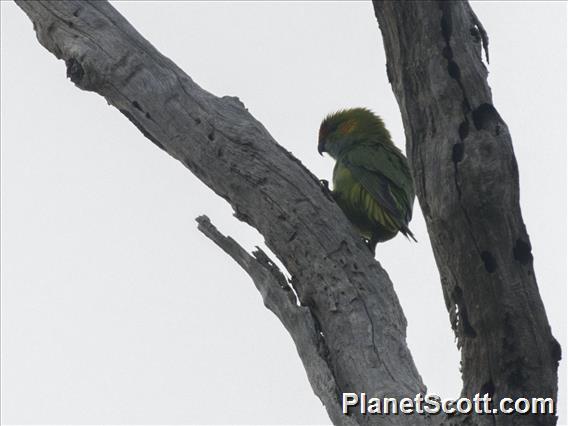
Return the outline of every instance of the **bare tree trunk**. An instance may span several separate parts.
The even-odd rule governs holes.
[[[222,248],[247,271],[262,295],[265,305],[277,315],[292,336],[315,393],[321,398],[334,424],[429,424],[433,420],[426,416],[364,416],[356,412],[344,417],[339,400],[342,392],[366,392],[369,397],[411,397],[426,391],[406,344],[406,321],[388,276],[361,241],[337,206],[322,193],[317,180],[301,163],[279,145],[236,97],[217,98],[204,90],[150,44],[107,2],[56,1],[17,1],[33,23],[40,43],[67,64],[67,74],[80,89],[97,92],[126,116],[148,139],[177,159],[233,207],[236,217],[256,228],[293,278],[289,282],[263,252],[248,253],[234,240],[221,234],[205,217],[198,218],[200,230]],[[464,395],[487,391],[497,396],[556,395],[556,371],[559,349],[550,332],[536,286],[528,241],[519,211],[516,168],[507,128],[491,105],[478,45],[469,34],[475,20],[467,4],[375,3],[389,61],[389,75],[402,110],[420,201],[428,224],[449,309],[464,355]],[[463,417],[476,424],[495,420],[500,424],[535,424],[531,419]]]
[[[406,2],[374,1],[374,7],[382,34],[387,57],[387,72],[402,113],[408,152],[416,184],[417,195],[425,218],[439,271],[446,304],[462,355],[463,396],[488,393],[499,399],[503,397],[557,397],[557,367],[561,354],[559,345],[552,335],[536,282],[530,241],[520,212],[518,171],[508,128],[493,105],[485,67],[482,61],[482,46],[488,58],[487,35],[467,2]],[[519,416],[475,419],[475,424],[555,424],[557,419],[550,417]]]
[[[80,89],[97,92],[119,110],[149,139],[181,162],[214,191],[230,203],[239,219],[255,227],[265,238],[266,244],[284,264],[292,279],[288,284],[264,254],[249,255],[233,241],[223,236],[204,218],[199,219],[201,229],[237,261],[251,276],[261,291],[267,306],[277,314],[293,337],[313,388],[324,404],[335,424],[366,424],[377,421],[371,416],[344,416],[341,412],[340,398],[342,392],[367,392],[369,396],[407,397],[426,391],[406,344],[406,321],[390,280],[362,242],[338,207],[322,193],[318,180],[296,159],[276,143],[264,127],[250,115],[239,99],[228,97],[218,98],[202,89],[171,61],[162,55],[147,41],[107,2],[60,1],[18,1],[17,3],[31,19],[41,44],[67,65],[67,74]],[[379,419],[380,424],[425,424],[427,418],[408,416],[387,416]],[[290,287],[294,288],[302,304],[298,307]]]

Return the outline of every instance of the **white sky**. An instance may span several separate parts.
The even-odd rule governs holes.
[[[263,242],[260,235],[232,217],[230,208],[182,166],[143,137],[128,120],[96,94],[79,91],[65,77],[65,66],[37,43],[30,20],[11,2],[1,2],[1,99],[2,423],[163,423],[302,424],[329,423],[326,413],[313,393],[289,335],[265,307],[246,273],[196,230],[194,218],[205,212],[219,228],[250,248]],[[324,115],[341,107],[368,106],[383,116],[398,145],[405,147],[399,111],[385,74],[385,61],[380,34],[370,2],[332,3],[243,3],[123,2],[114,4],[150,42],[214,95],[237,95],[278,141],[321,178],[330,178],[333,162],[316,154],[318,124]],[[522,209],[533,247],[537,277],[553,331],[566,353],[566,3],[486,2],[472,5],[490,35],[490,79],[495,105],[510,128],[520,169]],[[377,256],[390,275],[408,319],[408,344],[429,391],[450,398],[460,393],[459,361],[425,227],[417,202],[412,228],[420,243],[413,244],[400,237],[379,247]],[[566,368],[563,360],[560,401],[566,401]],[[565,407],[561,407],[561,425],[566,423]]]

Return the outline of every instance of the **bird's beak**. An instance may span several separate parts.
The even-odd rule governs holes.
[[[325,152],[325,145],[324,141],[319,141],[318,146],[318,153],[323,156],[323,152]]]

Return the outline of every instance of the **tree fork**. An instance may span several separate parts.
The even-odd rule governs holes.
[[[249,273],[268,307],[279,317],[294,339],[311,384],[335,424],[427,424],[442,421],[448,424],[555,424],[556,416],[464,416],[433,419],[425,416],[342,416],[339,401],[341,392],[366,392],[369,396],[410,397],[426,391],[406,344],[406,321],[388,276],[367,250],[337,206],[322,193],[317,179],[292,155],[277,144],[264,127],[252,117],[236,97],[216,97],[202,89],[171,61],[159,53],[107,2],[60,1],[16,1],[33,22],[40,44],[66,63],[68,76],[80,88],[98,93],[122,112],[146,137],[182,163],[233,207],[236,217],[257,228],[292,277],[289,283],[261,250],[249,255],[233,240],[222,235],[204,216],[198,219],[200,230],[230,255]],[[530,246],[518,204],[518,174],[507,127],[492,104],[481,55],[481,44],[488,47],[484,30],[466,2],[374,2],[388,58],[387,71],[402,112],[418,197],[427,223],[450,316],[462,351],[464,396],[480,392],[499,397],[556,396],[559,347],[551,334],[534,276]],[[295,302],[290,285],[299,297],[300,307]]]

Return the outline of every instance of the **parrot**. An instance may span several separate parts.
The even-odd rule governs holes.
[[[324,152],[329,154],[336,162],[333,171],[333,189],[330,194],[367,244],[374,255],[377,243],[393,239],[399,231],[408,238],[416,240],[408,225],[411,219],[415,195],[413,180],[406,157],[394,144],[382,119],[367,108],[352,108],[338,111],[325,117],[320,126],[318,141],[318,151],[322,157]],[[329,192],[328,182],[321,182]]]

